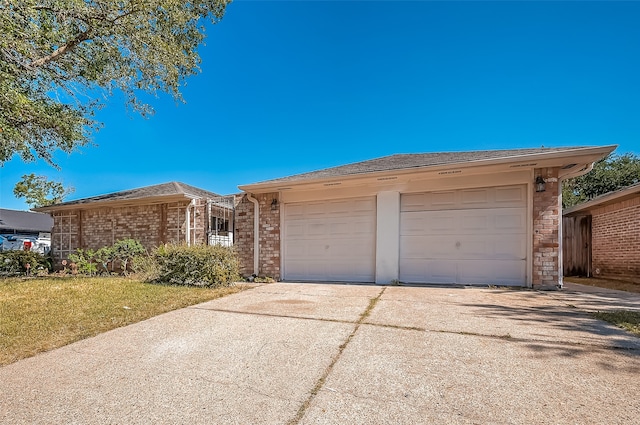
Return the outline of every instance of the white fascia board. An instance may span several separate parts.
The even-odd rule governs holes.
[[[125,200],[115,200],[93,201],[69,204],[55,204],[43,207],[35,208],[31,209],[38,212],[50,213],[58,211],[64,211],[82,209],[82,210],[109,207],[122,207],[143,205],[158,204],[170,202],[176,202],[186,200],[198,199],[198,197],[194,197],[182,194],[182,195],[161,196],[140,198]]]
[[[465,174],[484,174],[494,172],[507,172],[515,170],[565,166],[574,163],[578,166],[591,163],[603,158],[614,150],[618,145],[582,148],[490,159],[438,165],[381,171],[294,181],[256,183],[237,187],[246,192],[257,193],[278,192],[295,189],[302,189],[307,190],[314,187],[352,185],[365,184],[387,178],[406,179],[406,176],[419,174],[436,178],[440,177],[447,172],[455,173],[459,170],[465,170]]]

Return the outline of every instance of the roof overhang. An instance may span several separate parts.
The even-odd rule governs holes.
[[[515,156],[461,162],[410,168],[354,174],[323,178],[314,178],[286,181],[270,181],[239,186],[242,191],[256,194],[292,190],[310,190],[335,186],[344,187],[383,182],[393,180],[434,179],[454,175],[474,175],[496,173],[505,173],[530,169],[557,167],[561,168],[560,179],[576,177],[586,173],[591,170],[593,163],[603,158],[615,150],[617,145],[596,147],[575,148]]]
[[[190,201],[199,197],[185,194],[178,194],[174,195],[170,195],[117,200],[98,200],[85,202],[56,204],[32,209],[33,211],[49,213],[60,211],[83,210],[101,208],[119,208],[132,206],[151,205],[166,203],[185,201]]]
[[[591,200],[564,210],[563,214],[564,216],[577,215],[581,213],[588,213],[590,210],[610,204],[627,200],[640,195],[640,183],[632,186],[608,193],[597,197]]]

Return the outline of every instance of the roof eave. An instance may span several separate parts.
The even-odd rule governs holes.
[[[640,194],[640,183],[632,186],[608,193],[597,197],[593,199],[564,210],[563,215],[573,215],[580,212],[585,212],[596,208],[602,206],[625,200],[634,196],[635,195]]]
[[[509,163],[524,163],[532,161],[550,160],[574,157],[589,157],[588,163],[592,163],[606,156],[616,149],[618,145],[608,145],[606,146],[581,148],[504,157],[451,163],[380,171],[376,171],[327,177],[306,179],[294,181],[281,181],[258,183],[238,186],[241,191],[255,193],[263,193],[281,190],[295,186],[311,185],[329,181],[346,181],[363,179],[373,177],[382,177],[390,175],[401,175],[427,171],[437,171],[454,168],[466,168],[497,165]]]
[[[82,209],[90,209],[106,207],[120,207],[138,205],[145,205],[196,199],[201,198],[197,196],[185,194],[181,194],[135,198],[132,199],[116,200],[92,201],[72,203],[56,204],[30,209],[33,211],[47,213],[58,211],[64,211]]]

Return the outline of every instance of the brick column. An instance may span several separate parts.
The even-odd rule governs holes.
[[[259,204],[259,275],[263,277],[268,276],[277,280],[281,280],[280,269],[280,204],[278,192],[254,195]],[[236,206],[236,219],[235,224],[234,245],[240,260],[240,273],[245,277],[253,274],[254,243],[254,204],[247,199],[246,193],[239,200]],[[274,198],[278,203],[273,204]]]
[[[240,274],[245,277],[251,276],[254,272],[253,270],[254,236],[253,226],[254,208],[253,204],[247,199],[247,194],[235,198],[234,237],[234,248],[239,257],[240,265]]]
[[[560,268],[560,235],[559,231],[560,221],[560,200],[559,193],[558,168],[535,169],[535,177],[540,176],[546,181],[546,191],[537,193],[534,186],[533,201],[533,272],[532,281],[534,289],[560,289],[562,285],[562,276]]]
[[[260,257],[259,264],[261,276],[266,276],[274,278],[276,280],[280,280],[280,215],[279,193],[268,193],[255,196],[260,206],[260,229],[259,233],[260,247]]]

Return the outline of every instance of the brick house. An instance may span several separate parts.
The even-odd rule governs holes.
[[[561,216],[561,180],[587,173],[592,164],[614,150],[615,146],[599,147],[573,147],[394,155],[238,187],[245,192],[236,206],[236,248],[240,255],[242,272],[291,281],[336,281],[388,283],[398,281],[406,283],[508,285],[538,288],[558,288],[562,287]]]
[[[148,250],[168,242],[192,244],[220,243],[231,244],[233,236],[232,232],[233,220],[233,202],[214,193],[179,182],[171,182],[162,184],[80,199],[34,209],[49,214],[53,217],[52,242],[52,252],[56,260],[66,259],[70,253],[78,248],[93,249],[111,245],[118,239],[132,238],[139,240]]]
[[[602,195],[582,204],[567,209],[563,214],[564,233],[573,234],[573,240],[564,244],[564,254],[568,261],[564,269],[565,275],[578,275],[629,280],[640,284],[640,183]]]

